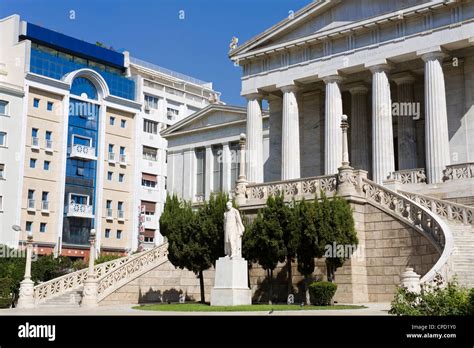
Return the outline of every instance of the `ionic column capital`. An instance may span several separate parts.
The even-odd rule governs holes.
[[[406,72],[402,72],[404,73],[399,73],[391,76],[391,79],[398,85],[409,84],[413,84],[416,80],[415,76],[413,74]]]
[[[279,86],[277,87],[284,93],[290,93],[288,92],[296,93],[298,91],[298,87],[294,84],[287,84],[289,85]]]
[[[263,95],[259,93],[253,92],[255,93],[251,93],[243,95],[242,96],[248,100],[246,101],[255,101],[253,100],[261,101],[263,99]]]

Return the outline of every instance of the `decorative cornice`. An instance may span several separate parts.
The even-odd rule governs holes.
[[[48,86],[61,89],[67,91],[69,91],[71,86],[69,83],[59,80],[33,73],[29,72],[26,75],[25,79],[29,81],[37,82],[45,85]]]

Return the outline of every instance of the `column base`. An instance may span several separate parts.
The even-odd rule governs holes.
[[[34,293],[34,282],[30,279],[24,279],[20,284],[20,292],[19,299],[17,304],[17,308],[34,308],[35,306]]]
[[[226,306],[249,305],[251,304],[251,291],[248,286],[248,268],[247,261],[242,258],[235,258],[223,257],[216,260],[215,285],[211,292],[211,306]]]
[[[96,307],[98,306],[97,297],[97,289],[98,285],[96,280],[94,279],[92,280],[86,280],[84,285],[83,296],[81,304],[81,307],[92,308],[92,307]]]

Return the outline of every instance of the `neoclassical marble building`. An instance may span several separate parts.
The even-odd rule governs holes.
[[[341,141],[340,118],[343,113],[349,115],[350,129],[350,155],[353,168],[366,170],[375,182],[382,183],[390,177],[397,176],[397,171],[416,170],[416,174],[422,181],[425,175],[428,183],[442,183],[444,171],[448,165],[474,161],[474,5],[473,1],[421,0],[387,1],[381,0],[322,0],[315,1],[249,41],[231,50],[228,56],[243,68],[241,94],[247,98],[248,180],[255,183],[336,173],[341,161]],[[264,175],[261,99],[268,100],[270,111],[270,171]]]

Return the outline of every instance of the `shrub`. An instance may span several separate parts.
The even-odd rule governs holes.
[[[13,281],[12,279],[8,277],[3,277],[5,278],[0,278],[0,308],[8,308],[11,306],[12,302],[12,291]]]
[[[391,304],[390,314],[412,316],[432,316],[469,315],[472,303],[474,303],[474,292],[472,288],[470,292],[465,288],[459,285],[456,280],[448,282],[443,287],[439,281],[436,285],[426,284],[422,284],[421,288],[421,292],[417,294],[410,292],[405,287],[399,287],[394,299]]]
[[[95,265],[96,265],[114,260],[123,257],[123,255],[115,254],[109,254],[107,255],[100,255],[95,261]],[[88,263],[84,262],[86,268],[88,265]]]
[[[331,282],[320,281],[318,282],[314,282],[309,286],[309,290],[311,298],[312,303],[317,306],[326,306],[330,305],[333,298],[337,289],[337,285]]]
[[[471,288],[470,293],[469,291],[468,307],[469,315],[473,315],[474,317],[474,288]]]

